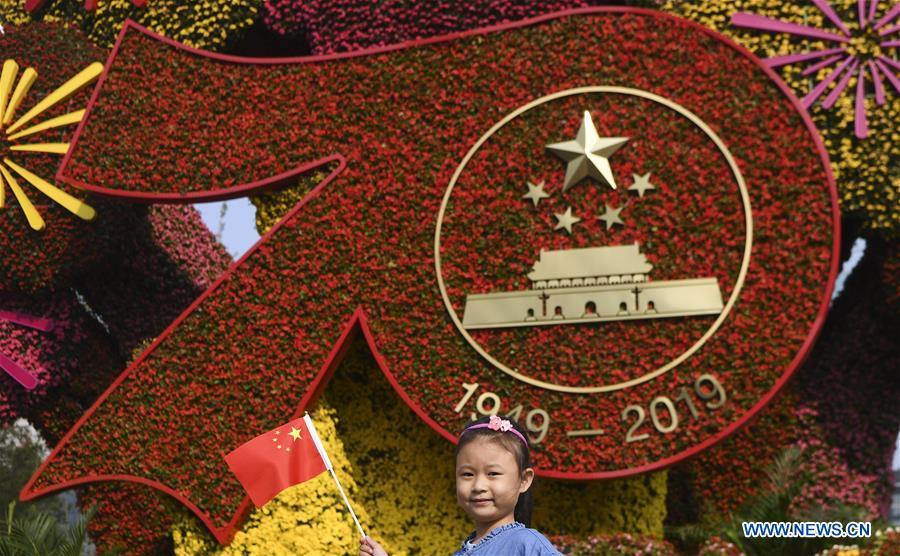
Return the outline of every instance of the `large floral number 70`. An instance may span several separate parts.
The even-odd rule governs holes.
[[[535,408],[529,411],[526,415],[525,425],[528,432],[538,436],[529,435],[533,444],[538,444],[545,438],[549,429],[550,419],[548,413],[542,409]],[[500,412],[501,402],[500,397],[492,392],[484,392],[476,399],[475,408],[480,415],[496,415]],[[462,385],[466,393],[460,401],[454,408],[454,412],[460,413],[465,405],[469,401],[480,386],[478,383],[463,383]],[[521,403],[503,415],[518,421],[524,408]],[[477,414],[473,411],[472,416],[473,420],[477,418]],[[535,418],[539,418],[539,422],[535,424]]]

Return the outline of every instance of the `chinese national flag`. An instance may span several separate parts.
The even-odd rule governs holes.
[[[332,467],[323,448],[310,418],[305,415],[255,438],[240,446],[225,456],[227,464],[243,486],[256,506],[260,507],[273,498],[284,489],[311,479]]]

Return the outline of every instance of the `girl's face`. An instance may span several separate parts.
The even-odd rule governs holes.
[[[535,472],[530,468],[520,472],[514,455],[498,443],[484,438],[477,438],[464,446],[459,452],[456,463],[456,482],[458,502],[463,509],[476,525],[493,527],[514,521],[514,511],[519,495],[529,489]]]

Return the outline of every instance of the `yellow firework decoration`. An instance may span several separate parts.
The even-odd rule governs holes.
[[[10,152],[64,154],[68,149],[69,143],[42,142],[19,144],[19,140],[50,129],[71,125],[80,122],[85,113],[84,109],[72,112],[23,128],[42,114],[58,104],[67,100],[99,77],[103,69],[102,64],[95,62],[71,78],[36,104],[27,112],[14,121],[14,116],[37,77],[37,72],[32,68],[26,68],[13,89],[20,68],[14,60],[6,59],[0,73],[0,130],[5,130]],[[4,208],[6,203],[5,187],[7,183],[23,210],[29,225],[35,230],[42,230],[45,226],[44,221],[16,179],[16,175],[58,204],[84,220],[92,220],[96,214],[94,209],[82,201],[72,196],[4,156],[0,165],[0,208]]]

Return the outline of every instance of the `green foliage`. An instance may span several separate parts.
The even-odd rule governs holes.
[[[14,424],[0,430],[0,504],[5,505],[16,499],[22,487],[41,462],[43,448],[32,435],[28,428],[18,424]]]
[[[66,518],[69,510],[63,496],[45,497],[35,501],[17,505],[18,493],[32,474],[36,470],[47,450],[35,431],[21,421],[0,430],[0,501],[7,509],[5,517],[0,518],[0,556],[79,556],[85,543],[87,522],[92,514],[92,509],[69,525]]]
[[[809,484],[811,478],[799,472],[802,453],[797,447],[789,447],[782,452],[771,466],[766,469],[766,483],[760,491],[736,512],[730,515],[711,518],[705,522],[670,528],[666,532],[667,537],[680,542],[693,551],[704,541],[713,536],[718,536],[734,544],[749,556],[785,556],[812,555],[829,548],[836,543],[836,539],[826,538],[748,538],[743,535],[742,522],[792,522],[811,521],[848,523],[863,520],[865,515],[864,509],[853,506],[841,505],[827,508],[821,507],[798,512],[793,503],[805,486]],[[710,516],[714,516],[714,512],[705,512]]]
[[[0,429],[0,508],[6,507],[11,503],[17,501],[19,493],[27,481],[38,467],[48,452],[47,448],[34,430],[23,419]],[[25,503],[18,504],[17,513],[23,517],[38,513],[48,513],[59,521],[64,521],[67,511],[65,498],[61,496],[52,496]]]
[[[93,512],[89,511],[87,515],[81,517],[68,529],[61,528],[56,519],[50,512],[32,511],[21,517],[14,516],[16,501],[11,501],[8,506],[6,516],[0,523],[0,556],[80,556],[86,535],[86,524]]]

